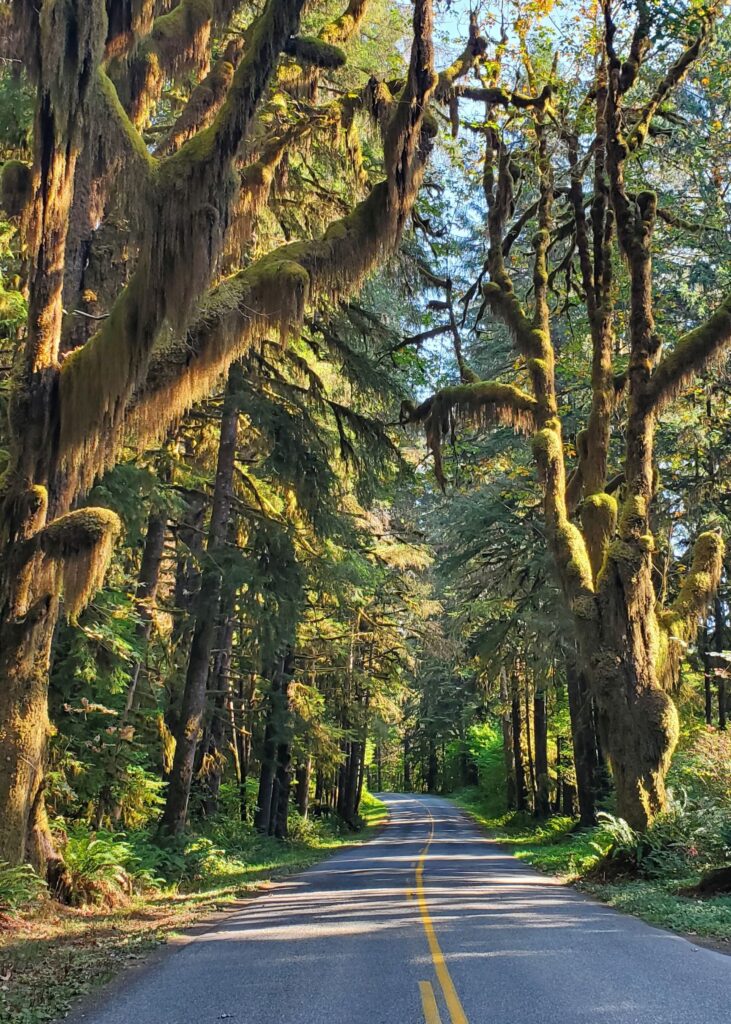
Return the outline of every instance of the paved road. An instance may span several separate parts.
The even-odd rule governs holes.
[[[480,834],[451,804],[436,797],[386,796],[392,818],[380,836],[367,845],[342,852],[314,868],[280,884],[187,945],[164,955],[157,964],[116,984],[97,1008],[73,1019],[88,1024],[203,1024],[225,1019],[234,1024],[578,1024],[728,1024],[731,1020],[731,958],[614,912],[529,869]]]

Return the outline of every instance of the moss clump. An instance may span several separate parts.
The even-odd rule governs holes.
[[[17,217],[22,216],[31,201],[33,193],[33,175],[32,168],[19,160],[9,160],[3,165],[0,181],[0,201],[4,210],[9,217]]]
[[[346,55],[341,48],[318,38],[306,36],[298,36],[288,41],[284,51],[299,62],[322,69],[336,69],[342,67],[346,62]]]
[[[53,521],[40,535],[41,548],[45,555],[55,563],[57,592],[63,595],[66,613],[71,622],[75,620],[101,586],[104,579],[115,542],[121,530],[121,523],[118,516],[111,510],[103,508],[85,508],[68,513]]]
[[[647,532],[647,503],[643,496],[634,494],[627,497],[622,507],[619,523],[619,529],[620,535],[624,540],[635,539]]]

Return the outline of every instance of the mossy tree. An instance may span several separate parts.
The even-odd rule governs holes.
[[[0,739],[6,752],[0,771],[0,858],[54,866],[60,884],[63,867],[53,848],[44,813],[44,762],[48,736],[47,679],[52,637],[62,606],[73,619],[100,582],[120,522],[106,509],[82,506],[93,483],[117,462],[129,437],[144,450],[215,386],[233,363],[277,331],[283,345],[319,301],[347,296],[397,244],[413,208],[437,128],[428,106],[438,86],[440,96],[485,56],[487,46],[473,21],[466,50],[441,76],[434,71],[431,2],[414,3],[410,60],[401,77],[385,81],[356,72],[343,90],[320,89],[323,78],[347,67],[347,48],[367,14],[366,0],[353,0],[334,21],[316,5],[307,12],[315,34],[299,34],[302,0],[270,0],[261,8],[233,0],[181,0],[176,4],[14,0],[12,43],[36,94],[32,167],[24,170],[14,160],[6,166],[4,187],[26,243],[29,317],[11,385],[9,466],[2,482],[0,610]],[[357,199],[312,238],[273,246],[256,235],[258,217],[283,180],[291,153],[306,152],[318,133],[340,147],[350,164]],[[357,119],[373,122],[366,170]],[[176,102],[192,78],[187,102]],[[396,48],[391,66],[404,64]]]
[[[656,589],[651,515],[658,484],[654,454],[657,419],[679,393],[731,344],[731,297],[722,301],[704,323],[663,344],[654,321],[653,242],[658,215],[658,197],[649,190],[634,192],[628,182],[639,152],[657,130],[656,118],[671,115],[672,96],[712,43],[717,10],[692,7],[677,38],[665,40],[677,54],[664,68],[652,62],[656,40],[674,29],[651,5],[638,4],[636,23],[627,36],[624,56],[611,0],[602,4],[596,74],[585,95],[557,80],[556,62],[544,65],[549,84],[540,83],[527,46],[525,25],[517,29],[527,90],[522,94],[500,87],[496,76],[479,89],[455,87],[450,94],[453,108],[466,99],[484,104],[484,118],[469,123],[484,135],[488,249],[481,290],[482,309],[509,330],[519,362],[519,384],[479,379],[456,350],[461,383],[437,392],[409,417],[425,424],[438,476],[443,484],[442,441],[457,419],[510,425],[531,437],[533,458],[543,487],[546,538],[578,643],[582,668],[597,703],[603,745],[611,761],[619,813],[637,828],[643,828],[666,806],[665,778],[678,735],[678,717],[671,692],[686,644],[692,640],[720,578],[724,543],[715,531],[698,536],[688,574],[673,603],[662,609]],[[587,425],[577,436],[575,465],[566,466],[572,450],[563,429],[564,410],[557,389],[558,343],[569,307],[578,298],[584,305],[589,337],[592,399]],[[515,241],[532,225],[530,267],[513,271]],[[510,223],[519,190],[533,194],[525,213]],[[559,273],[566,276],[567,291],[554,309],[551,304]],[[620,359],[626,293],[628,360]],[[612,424],[624,415],[621,455]],[[609,475],[614,457],[623,463],[621,473]],[[557,224],[558,202],[564,219]]]

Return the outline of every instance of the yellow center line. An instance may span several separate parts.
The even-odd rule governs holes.
[[[435,822],[431,813],[426,805],[421,806],[425,806],[430,819],[430,831],[428,840],[420,855],[416,869],[416,893],[423,926],[428,942],[436,974],[453,1024],[469,1024],[452,980],[431,919],[423,882],[425,860],[433,839]],[[426,1005],[424,1007],[427,1024],[432,1024],[432,1020],[426,1015]],[[422,1002],[424,998],[424,992],[422,987]],[[424,983],[419,983],[421,988]]]
[[[441,1024],[441,1019],[437,1005],[432,984],[428,981],[420,981],[419,986],[421,994],[422,1004],[426,1024]]]

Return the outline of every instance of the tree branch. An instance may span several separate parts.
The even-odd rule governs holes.
[[[707,365],[720,357],[731,343],[731,293],[721,304],[705,323],[684,335],[669,353],[658,364],[650,380],[645,393],[647,408],[659,414],[666,405],[690,383],[695,375],[703,370]]]

